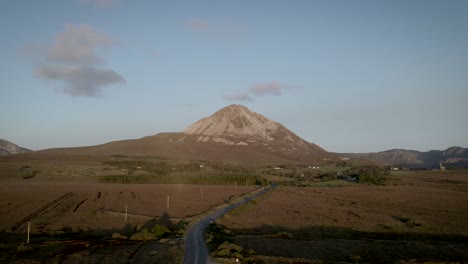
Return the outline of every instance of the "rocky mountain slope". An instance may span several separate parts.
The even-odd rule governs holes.
[[[359,158],[378,162],[385,165],[402,166],[413,168],[424,168],[428,169],[439,168],[441,164],[448,168],[463,168],[468,167],[468,148],[456,147],[451,147],[446,150],[434,150],[423,152],[412,150],[396,149],[373,153],[346,154],[348,157]]]
[[[19,153],[31,152],[31,150],[24,148],[21,147],[11,142],[1,139],[0,140],[0,155],[18,154]]]
[[[209,117],[203,118],[190,126],[185,131],[186,134],[198,136],[196,142],[206,143],[210,142],[228,145],[257,146],[263,146],[274,152],[283,152],[295,155],[324,154],[327,152],[320,147],[304,140],[280,124],[271,120],[260,114],[251,111],[247,108],[241,105],[231,105],[218,111]]]
[[[172,159],[244,162],[295,163],[319,163],[329,159],[333,159],[337,156],[328,152],[316,145],[304,140],[280,124],[271,120],[240,105],[230,105],[218,111],[209,117],[203,118],[190,126],[182,133],[163,133],[138,139],[118,141],[96,146],[73,148],[50,149],[38,152],[42,154],[56,154],[60,155],[67,154],[105,155],[133,155],[156,156]]]

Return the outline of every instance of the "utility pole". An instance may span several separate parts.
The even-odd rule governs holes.
[[[167,199],[167,209],[169,209],[170,205],[170,197],[168,194]]]
[[[28,222],[27,229],[27,244],[29,244],[30,236],[30,223],[32,222]]]
[[[127,222],[127,218],[128,206],[125,206],[125,222]]]

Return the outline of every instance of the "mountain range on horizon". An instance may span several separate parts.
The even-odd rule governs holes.
[[[0,156],[23,153],[31,152],[32,150],[25,148],[19,146],[9,141],[2,139],[0,139]]]
[[[230,105],[219,110],[212,115],[201,119],[188,127],[184,132],[172,132],[162,133],[137,139],[115,141],[100,145],[93,146],[66,148],[55,148],[36,151],[33,155],[98,155],[102,156],[117,155],[142,156],[151,156],[169,159],[196,160],[223,162],[260,163],[321,163],[325,160],[337,160],[337,155],[329,152],[320,147],[301,138],[280,124],[271,120],[264,116],[254,112],[241,105]]]
[[[442,164],[448,167],[468,167],[468,149],[460,147],[451,147],[446,150],[433,150],[426,152],[413,150],[395,149],[372,153],[331,153],[317,145],[306,141],[279,123],[275,122],[260,114],[256,113],[241,105],[230,105],[217,111],[210,116],[201,119],[189,126],[182,132],[176,132],[162,133],[137,139],[115,141],[104,144],[93,146],[66,148],[55,148],[35,151],[33,155],[102,155],[157,156],[171,159],[242,162],[295,163],[320,163],[331,160],[339,160],[343,158],[352,158],[366,160],[386,165],[405,166],[411,168],[435,168]],[[18,154],[31,152],[31,150],[20,147],[6,140],[0,140],[0,155]]]
[[[383,165],[404,167],[414,169],[434,169],[439,168],[442,166],[449,168],[468,168],[468,148],[464,148],[457,146],[447,148],[446,150],[432,150],[424,152],[415,150],[393,149],[379,152],[367,153],[348,153],[343,155],[348,157],[367,160],[379,163]]]

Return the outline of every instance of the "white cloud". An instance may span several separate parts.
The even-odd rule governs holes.
[[[66,25],[64,30],[56,35],[52,43],[45,48],[41,54],[39,54],[42,63],[36,66],[35,73],[36,77],[46,80],[53,80],[63,82],[63,92],[73,96],[88,96],[90,97],[99,96],[103,87],[115,84],[125,84],[126,80],[118,73],[111,69],[96,68],[97,65],[104,64],[104,60],[98,54],[102,49],[110,47],[114,42],[111,37],[96,30],[92,27],[88,25]]]

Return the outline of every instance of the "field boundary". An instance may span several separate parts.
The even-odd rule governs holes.
[[[49,209],[54,209],[66,200],[74,195],[71,191],[62,195],[33,212],[28,215],[19,221],[12,227],[12,231],[16,231],[20,226],[27,222],[31,220],[45,211]]]

